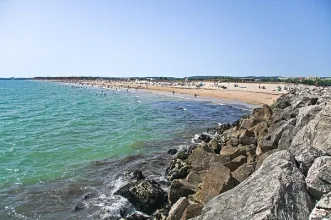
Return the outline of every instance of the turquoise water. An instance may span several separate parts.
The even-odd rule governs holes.
[[[57,83],[30,81],[12,81],[0,81],[0,189],[3,206],[10,203],[14,210],[18,198],[6,196],[8,190],[24,190],[28,187],[33,189],[47,183],[65,179],[74,179],[84,175],[84,168],[93,161],[108,159],[118,159],[137,154],[146,155],[165,151],[171,146],[176,146],[175,142],[188,143],[195,133],[224,122],[232,122],[249,111],[211,102],[199,101],[185,97],[157,94],[146,92],[108,90],[94,87],[80,87],[70,86]]]

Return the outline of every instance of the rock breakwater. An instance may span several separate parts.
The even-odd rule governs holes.
[[[331,217],[330,190],[331,192],[331,90],[327,88],[302,87],[281,96],[271,107],[266,105],[253,110],[252,114],[243,117],[231,125],[225,124],[208,132],[213,135],[204,134],[200,138],[202,142],[185,150],[177,152],[166,172],[167,179],[171,182],[167,192],[163,192],[156,183],[152,183],[140,180],[129,185],[149,183],[147,187],[129,187],[129,200],[136,199],[136,209],[151,215],[135,217],[123,217],[129,219],[159,219],[184,220],[192,218],[196,220],[273,219],[312,219],[316,220]],[[140,201],[147,201],[151,203],[142,205]],[[131,193],[140,195],[136,198]],[[128,193],[122,193],[123,197]],[[152,207],[152,210],[145,207]]]

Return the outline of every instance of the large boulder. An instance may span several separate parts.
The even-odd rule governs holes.
[[[266,158],[261,167],[246,180],[231,190],[221,194],[207,203],[203,208],[201,216],[193,219],[198,220],[234,220],[243,219],[258,220],[267,219],[290,220],[303,220],[308,219],[310,213],[314,205],[313,201],[306,188],[304,177],[296,166],[296,162],[292,156],[288,151],[279,151]]]
[[[294,126],[296,122],[296,120],[294,119],[290,119],[292,120],[286,121],[287,120],[280,121],[271,125],[269,128],[268,134],[258,143],[258,146],[256,152],[257,155],[260,155],[264,153],[273,149],[275,149],[278,147],[278,143],[281,138],[283,132],[291,126]]]
[[[220,154],[219,153],[221,149],[221,145],[216,139],[212,139],[209,143],[208,145],[216,154]]]
[[[240,131],[238,139],[239,139],[239,144],[246,145],[256,144],[256,142],[255,133],[252,131],[245,129],[247,130],[242,130]]]
[[[331,193],[327,193],[329,194],[324,195],[317,203],[310,215],[309,219],[312,220],[326,220],[331,219]]]
[[[141,180],[132,182],[131,182],[123,186],[117,191],[116,190],[115,195],[120,195],[127,199],[131,203],[132,203],[137,210],[144,212],[148,214],[152,214],[156,209],[162,207],[166,202],[166,194],[163,190],[158,183],[152,180]]]
[[[170,204],[172,205],[177,202],[177,200],[181,198],[182,197],[187,197],[190,195],[195,193],[196,191],[195,186],[194,186],[187,182],[183,180],[180,180],[177,179],[173,180],[170,186],[168,193],[168,199]]]
[[[166,176],[169,181],[171,181],[175,179],[180,179],[185,178],[188,174],[190,168],[186,161],[178,158],[176,157],[171,161],[170,165],[166,170]]]
[[[227,157],[229,157],[229,160],[232,160],[237,157],[242,155],[245,156],[246,156],[248,152],[253,151],[251,150],[255,151],[255,147],[254,145],[248,146],[244,146],[240,145],[236,147],[234,147],[231,145],[226,145],[221,149],[220,154],[220,156]]]
[[[187,182],[196,187],[198,187],[199,184],[202,183],[203,179],[203,177],[207,171],[202,171],[198,172],[196,171],[192,171],[187,175],[186,180]]]
[[[192,196],[190,198],[195,201],[201,204],[205,204],[207,202],[211,199],[223,192],[227,191],[235,186],[235,182],[231,175],[231,173],[230,169],[224,166],[220,163],[219,162],[215,162],[210,168],[204,176],[202,185],[200,189]]]
[[[291,106],[291,98],[294,96],[290,94],[284,94],[280,96],[276,101],[274,105],[275,108],[285,109],[286,108],[290,106]]]
[[[220,155],[215,154],[213,150],[211,149],[206,145],[201,145],[197,147],[188,158],[187,163],[193,168],[191,169],[200,170],[207,170],[213,163],[221,160],[222,159],[218,156]]]
[[[266,121],[270,119],[273,113],[269,106],[265,105],[264,105],[260,108],[258,108],[254,109],[251,115],[251,116],[246,119],[242,119],[240,125],[240,129],[249,129],[261,122]]]
[[[329,102],[314,118],[297,133],[292,142],[289,150],[295,157],[298,162],[300,167],[305,174],[316,158],[323,155],[331,155],[331,132],[330,134],[331,126],[331,102]]]
[[[226,163],[225,162],[224,166],[230,169],[231,172],[236,170],[236,169],[242,165],[247,162],[247,157],[243,155],[241,155]]]
[[[329,156],[323,156],[316,159],[310,168],[307,175],[306,180],[307,185],[308,189],[312,195],[318,199],[319,199],[323,196],[322,195],[327,193],[331,191],[331,157]]]
[[[166,220],[180,220],[182,216],[185,209],[189,206],[189,202],[187,198],[185,197],[181,197],[171,208],[169,212],[169,214]]]

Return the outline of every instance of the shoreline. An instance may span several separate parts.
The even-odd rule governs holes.
[[[265,104],[272,105],[282,94],[286,94],[288,91],[276,91],[276,88],[279,86],[285,87],[285,84],[267,84],[265,83],[260,86],[266,85],[267,89],[257,89],[261,84],[255,83],[224,83],[220,85],[216,85],[210,82],[205,83],[204,87],[196,87],[195,84],[186,86],[178,85],[166,84],[162,82],[139,82],[109,81],[82,81],[72,80],[68,81],[50,80],[45,80],[47,81],[65,83],[70,83],[80,85],[85,85],[105,87],[109,88],[116,87],[126,89],[130,89],[143,90],[155,92],[160,92],[177,95],[176,94],[190,95],[193,97],[204,97],[216,99],[222,99],[227,102],[232,100],[246,103],[252,105],[256,105],[253,107],[261,106]],[[228,89],[222,89],[221,86],[224,86]],[[237,85],[237,87],[233,86]]]
[[[278,99],[273,107],[265,106],[256,109],[247,117],[243,117],[232,124],[225,124],[210,130],[198,137],[203,142],[178,152],[174,152],[174,157],[166,171],[166,177],[171,183],[169,188],[165,191],[161,189],[159,184],[152,180],[145,178],[140,170],[133,171],[142,175],[134,177],[116,193],[129,200],[137,210],[124,217],[124,219],[155,219],[208,220],[216,220],[226,216],[232,216],[227,219],[258,219],[262,218],[287,219],[321,219],[330,215],[330,203],[331,193],[329,189],[323,190],[331,184],[317,180],[326,178],[328,171],[324,171],[331,160],[328,150],[331,143],[329,138],[325,136],[329,131],[330,109],[330,90],[321,88],[317,89],[310,89],[306,87]],[[308,143],[317,143],[308,145],[301,141],[307,133]],[[312,157],[306,157],[307,152]],[[295,207],[290,204],[300,204]],[[261,207],[266,211],[260,212]],[[173,150],[169,149],[168,154]],[[272,210],[281,210],[276,212]]]

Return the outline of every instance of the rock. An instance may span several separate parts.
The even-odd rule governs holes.
[[[275,108],[285,109],[286,107],[291,106],[290,100],[292,96],[285,94],[284,94],[280,96],[276,101],[274,105]]]
[[[331,137],[330,133],[331,127],[331,102],[328,103],[315,117],[296,134],[290,146],[289,150],[295,157],[299,164],[302,169],[305,174],[309,168],[317,157],[325,155],[331,155]]]
[[[131,182],[125,185],[115,192],[115,195],[120,195],[127,199],[131,203],[132,203],[137,210],[144,212],[147,214],[152,214],[156,209],[161,207],[165,204],[166,200],[166,193],[162,189],[158,183],[152,180],[141,180],[143,181]]]
[[[315,103],[315,101],[316,98],[315,97],[301,96],[297,102],[293,104],[293,108],[295,109],[297,108],[301,108],[305,106],[311,105],[313,103],[317,104],[316,103],[317,103],[317,99]]]
[[[175,155],[177,153],[177,149],[169,149],[168,152],[168,154],[173,155]]]
[[[309,107],[311,105],[316,105],[318,101],[318,98],[316,97],[312,97],[310,100],[309,105],[308,103]]]
[[[209,142],[208,146],[217,154],[219,154],[221,149],[221,145],[217,140],[213,139]]]
[[[287,150],[290,146],[292,142],[294,135],[295,126],[289,125],[286,130],[285,129],[281,135],[281,137],[278,142],[278,147],[276,147],[280,150]]]
[[[272,122],[275,123],[279,122],[280,121],[285,120],[287,121],[293,118],[296,118],[299,112],[299,109],[293,109],[292,106],[290,106],[284,109],[275,108],[274,111],[272,118]]]
[[[327,193],[331,191],[331,157],[329,156],[323,156],[317,158],[312,165],[309,170],[306,179],[306,181],[308,189],[311,194],[318,199],[319,199],[323,196],[322,195]]]
[[[178,199],[182,197],[189,197],[187,196],[193,194],[197,191],[195,191],[195,187],[187,182],[182,180],[174,179],[176,180],[173,180],[170,186],[168,193],[168,199],[170,204],[172,205],[177,202]]]
[[[247,130],[241,130],[240,134],[239,135],[239,144],[246,145],[256,144],[256,142],[255,133],[253,131]]]
[[[289,126],[294,126],[296,121],[295,119],[290,119],[292,120],[286,121],[284,120],[271,125],[269,129],[268,133],[258,144],[258,146],[256,152],[257,155],[260,155],[264,153],[273,149],[275,149],[278,147],[278,143],[281,138],[282,134],[285,130],[289,128]]]
[[[195,187],[196,187],[203,181],[203,177],[206,171],[202,171],[198,172],[196,171],[192,171],[187,175],[186,180],[186,181]]]
[[[257,159],[257,161],[255,169],[256,170],[261,166],[264,160],[272,154],[280,150],[276,149],[275,149],[270,151],[269,151],[263,154],[258,156]]]
[[[75,205],[74,206],[72,209],[73,212],[81,210],[85,208],[85,206],[83,202],[81,202],[83,201],[79,202]]]
[[[220,156],[229,156],[230,160],[231,160],[241,155],[246,155],[247,153],[248,147],[244,147],[240,146],[238,147],[234,147],[230,145],[227,145],[223,147],[220,152]]]
[[[317,114],[322,110],[322,107],[317,105],[310,105],[312,106],[308,106],[298,109],[299,113],[296,119],[296,124],[295,129],[291,132],[292,138],[306,125],[313,119],[314,119]]]
[[[224,123],[226,124],[222,124],[220,125],[218,131],[219,129],[219,134],[221,134],[225,132],[227,130],[231,128],[231,125],[228,123]]]
[[[265,105],[263,105],[262,108],[258,108],[254,109],[250,117],[246,119],[243,119],[240,124],[240,129],[249,129],[253,127],[259,123],[269,120],[273,113],[269,106]]]
[[[175,158],[171,161],[170,165],[166,170],[166,175],[168,180],[171,181],[175,179],[181,179],[186,177],[189,171],[190,167],[187,163],[187,162],[177,158]]]
[[[207,203],[202,210],[201,216],[194,218],[196,220],[229,220],[248,219],[253,220],[270,219],[287,220],[308,219],[311,210],[313,206],[313,201],[306,189],[304,177],[296,166],[294,158],[286,151],[278,151],[271,155],[263,162],[262,166],[243,182],[231,190],[224,192]]]
[[[207,143],[211,140],[211,136],[208,134],[204,133],[200,135],[198,139],[199,139]]]
[[[188,154],[188,149],[187,151],[186,150],[178,152],[177,156],[176,154],[176,159],[186,160],[191,152]]]
[[[264,122],[259,123],[249,130],[252,131],[253,131],[255,135],[256,139],[260,139],[267,134],[268,130],[268,122],[264,121]]]
[[[298,164],[299,168],[304,175],[307,175],[307,173],[309,169],[315,160],[315,159],[324,155],[325,154],[321,151],[315,148],[311,147],[308,147],[301,150],[301,151],[295,158]]]
[[[324,220],[331,219],[331,193],[328,193],[322,197],[320,201],[318,201],[315,207],[311,213],[309,217],[310,220]]]
[[[187,162],[190,164],[193,169],[200,170],[206,170],[215,162],[220,160],[220,157],[213,152],[208,146],[198,146],[192,153],[188,158]]]
[[[166,220],[167,217],[170,209],[170,208],[167,204],[167,206],[161,209],[159,209],[151,216],[153,217],[149,219],[152,220],[150,219],[154,220]]]
[[[171,208],[168,215],[167,220],[180,220],[182,216],[185,209],[189,206],[189,202],[187,198],[185,197],[181,197]]]
[[[125,218],[127,220],[148,220],[149,218],[148,216],[141,214],[143,213],[138,213],[136,212],[130,215]]]
[[[236,181],[239,183],[242,182],[246,179],[253,173],[254,169],[254,167],[250,165],[244,164],[243,164],[236,169],[236,170],[231,173],[233,178],[237,180]]]
[[[215,162],[210,168],[205,175],[203,179],[202,187],[192,196],[190,198],[195,201],[201,204],[205,204],[207,202],[211,199],[223,192],[227,191],[235,186],[235,184],[234,180],[231,175],[230,169],[224,166],[220,163],[219,162]]]
[[[145,177],[142,172],[143,171],[137,170],[133,170],[135,171],[130,171],[128,174],[129,177],[133,180],[140,180],[145,179]]]
[[[195,204],[190,204],[185,210],[182,216],[181,220],[187,220],[195,217],[200,215],[201,213],[202,208],[203,208],[200,204],[194,203]]]
[[[229,168],[231,172],[235,171],[237,168],[247,162],[247,157],[242,155],[240,155],[229,162],[224,164],[225,167]]]

